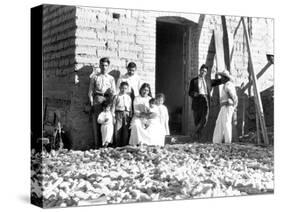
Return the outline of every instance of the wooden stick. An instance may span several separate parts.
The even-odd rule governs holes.
[[[230,54],[230,68],[231,66],[234,52],[234,40],[236,36],[238,30],[242,21],[242,16],[241,19],[240,19],[238,24],[235,30],[233,35],[233,39],[232,46]]]
[[[265,68],[262,68],[262,69],[256,76],[258,80],[265,72],[272,64],[273,63],[269,62],[263,67]],[[242,92],[246,92],[244,91],[249,88],[252,84],[252,82],[248,82],[244,87],[242,90]]]
[[[248,51],[249,59],[249,70],[250,70],[253,82],[254,93],[255,101],[257,108],[258,115],[260,120],[263,137],[265,144],[268,145],[269,143],[266,126],[265,123],[264,116],[261,99],[259,90],[258,88],[256,75],[254,71],[253,63],[252,58],[252,53],[250,44],[249,37],[245,22],[244,18],[242,18],[242,21],[244,30],[244,34],[246,39],[246,43]]]
[[[257,111],[255,112],[256,116],[256,133],[257,143],[259,146],[261,142],[260,139],[260,134],[259,121],[258,112]]]
[[[246,103],[246,98],[243,91],[242,93],[241,91],[242,96],[243,96],[242,99],[242,131],[241,135],[244,136],[244,134],[245,128],[244,130],[245,126],[245,112],[246,108],[245,101]],[[241,86],[241,90],[243,89],[243,86],[244,82]]]

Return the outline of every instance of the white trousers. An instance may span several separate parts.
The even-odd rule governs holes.
[[[114,129],[113,124],[102,124],[101,127],[102,143],[102,145],[105,145],[106,141],[108,143],[112,143],[113,131]]]
[[[216,124],[213,136],[213,143],[222,143],[223,139],[225,142],[226,143],[231,143],[232,137],[232,118],[234,111],[234,107],[232,106],[222,106],[219,113],[218,117],[216,121]]]

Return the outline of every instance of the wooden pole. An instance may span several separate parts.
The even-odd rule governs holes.
[[[264,67],[263,69],[262,67],[262,69],[256,76],[258,80],[265,72],[273,63],[269,61]],[[246,84],[243,89],[242,92],[246,92],[244,91],[249,88],[252,84],[252,82],[250,82]]]
[[[242,129],[241,135],[244,136],[245,126],[245,112],[246,108],[245,103],[246,99],[244,93],[245,92],[241,92],[242,98],[242,118],[241,131]],[[242,83],[241,86],[241,90],[243,89],[244,85],[244,83]]]
[[[261,143],[260,133],[259,120],[258,112],[256,111],[255,115],[256,113],[256,132],[257,144],[260,145]]]
[[[240,19],[236,28],[234,32],[233,37],[231,44],[230,59],[230,68],[231,66],[234,52],[234,41],[239,28],[242,21],[242,16],[241,19]]]
[[[255,103],[257,110],[260,122],[264,141],[267,146],[269,143],[266,126],[265,123],[264,115],[262,105],[259,89],[257,84],[257,80],[256,75],[254,71],[253,63],[252,58],[252,53],[250,44],[249,37],[245,22],[244,18],[242,18],[242,22],[244,30],[244,34],[245,36],[246,42],[249,58],[249,68],[253,82],[254,94],[255,99]]]

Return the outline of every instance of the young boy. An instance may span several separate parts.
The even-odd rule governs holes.
[[[114,114],[115,120],[115,128],[114,132],[115,142],[118,147],[128,145],[129,139],[129,131],[130,121],[132,114],[132,102],[131,97],[127,94],[127,90],[129,86],[127,82],[126,83],[125,81],[120,83],[119,90],[120,90],[119,94],[116,95],[113,100],[112,110],[112,114]]]
[[[111,142],[112,144],[113,130],[114,126],[113,125],[113,118],[112,114],[110,110],[111,105],[110,104],[108,101],[104,101],[102,104],[103,111],[99,114],[97,121],[100,125],[101,124],[102,145],[103,147],[107,147]]]
[[[169,124],[169,116],[167,107],[164,105],[165,99],[165,95],[162,93],[160,93],[156,95],[156,103],[159,107],[160,115],[160,119],[161,123],[165,130],[165,135],[170,135]]]
[[[156,102],[155,98],[151,98],[149,101],[149,108],[145,108],[144,111],[145,116],[146,114],[146,118],[142,118],[142,123],[145,129],[147,129],[149,127],[150,123],[150,115],[152,114],[151,110],[153,110],[156,106]]]

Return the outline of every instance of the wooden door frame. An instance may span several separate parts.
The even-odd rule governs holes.
[[[189,86],[189,80],[191,76],[190,67],[190,54],[191,34],[191,27],[188,25],[183,25],[184,29],[183,42],[183,68],[184,90],[184,94],[183,98],[184,98],[183,108],[182,119],[182,134],[187,135],[190,129],[190,128],[188,125],[188,119],[190,115],[190,105],[189,103],[190,99],[188,94]]]

